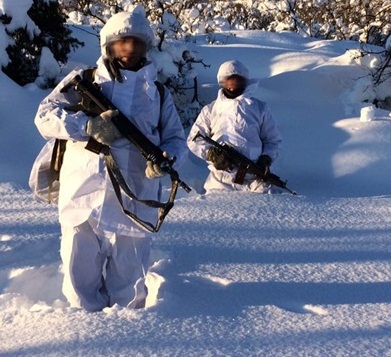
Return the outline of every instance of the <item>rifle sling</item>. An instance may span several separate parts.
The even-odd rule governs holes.
[[[125,180],[110,150],[108,150],[104,156],[106,165],[115,193],[123,211],[123,212],[137,224],[147,230],[154,233],[158,232],[166,216],[173,206],[179,184],[177,180],[172,180],[170,195],[168,201],[165,203],[153,200],[139,200],[130,189]],[[136,201],[149,207],[158,208],[158,219],[154,227],[152,223],[142,220],[134,214],[124,208],[121,193],[121,188],[127,196]]]
[[[105,156],[106,166],[117,197],[121,205],[123,212],[137,224],[148,231],[156,233],[159,229],[165,218],[173,206],[179,184],[179,181],[174,178],[170,175],[171,181],[171,189],[168,201],[165,203],[152,200],[141,200],[137,198],[128,186],[114,158],[112,155],[109,147],[104,145],[101,151]],[[133,213],[125,209],[123,203],[120,188],[129,197],[134,200],[149,207],[158,208],[158,220],[155,226],[149,222],[143,221]],[[128,139],[131,143],[132,141],[128,138],[132,138],[133,126],[128,120],[122,120],[120,127],[114,124],[124,137]],[[160,92],[165,88],[162,86],[158,87],[161,100],[160,104],[162,107],[164,92]],[[161,126],[159,118],[159,128]]]

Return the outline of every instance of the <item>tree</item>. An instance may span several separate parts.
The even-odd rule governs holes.
[[[32,5],[27,12],[29,23],[24,26],[13,29],[12,23],[13,19],[11,15],[4,14],[0,17],[0,21],[5,27],[5,31],[11,39],[11,43],[6,49],[9,59],[8,64],[2,66],[3,72],[20,85],[24,85],[35,81],[40,76],[40,62],[43,48],[50,51],[57,62],[63,64],[67,62],[68,55],[71,50],[83,45],[84,44],[71,36],[71,30],[65,26],[66,16],[63,14],[59,4],[56,0],[34,0]],[[56,78],[44,77],[39,83],[44,86],[53,86]]]

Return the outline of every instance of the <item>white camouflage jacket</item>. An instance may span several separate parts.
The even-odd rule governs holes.
[[[252,91],[257,83],[253,83],[248,86],[243,94],[234,99],[228,99],[220,89],[216,100],[203,108],[192,128],[187,140],[187,144],[190,150],[197,156],[202,159],[206,160],[206,153],[211,146],[202,139],[192,140],[198,131],[207,136],[220,143],[226,142],[230,144],[243,155],[255,162],[261,154],[269,155],[273,161],[277,158],[281,141],[281,137],[267,105],[258,99],[251,96]],[[253,185],[254,177],[247,174],[247,179],[245,185],[237,185],[233,184],[233,180],[236,174],[236,170],[229,172],[220,170],[216,170],[212,163],[208,163],[210,172],[204,186],[206,189],[221,188],[231,188],[237,190],[247,190],[252,191],[256,185]]]
[[[95,154],[85,149],[89,137],[86,133],[86,124],[89,117],[81,111],[75,113],[66,109],[78,101],[78,94],[72,88],[66,93],[59,92],[68,81],[82,70],[75,70],[62,81],[49,96],[42,101],[35,118],[35,123],[40,133],[45,139],[56,138],[68,140],[60,176],[59,211],[59,219],[61,224],[74,227],[85,221],[92,215],[98,222],[100,228],[123,233],[138,230],[122,212],[108,175],[102,155]],[[154,82],[156,78],[156,68],[150,63],[136,72],[121,70],[124,80],[123,84],[112,80],[101,58],[95,74],[95,82],[99,84],[104,95],[108,97],[118,109],[130,119],[153,143],[177,158],[175,166],[179,166],[187,156],[187,150],[184,132],[169,91],[165,90],[164,101],[160,115],[160,95]],[[161,188],[160,180],[145,178],[146,161],[138,150],[124,137],[113,142],[111,150],[130,188],[139,199],[159,200]],[[156,211],[124,197],[124,206],[143,220],[156,221]]]

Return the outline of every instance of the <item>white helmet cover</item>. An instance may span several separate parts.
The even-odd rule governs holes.
[[[217,74],[217,80],[219,84],[223,83],[225,79],[233,75],[238,75],[245,78],[247,80],[249,80],[249,72],[245,65],[241,62],[236,60],[232,60],[230,61],[224,62],[220,67]]]
[[[103,27],[100,32],[101,53],[104,59],[109,57],[108,47],[111,43],[124,37],[133,36],[143,41],[147,45],[147,49],[151,49],[154,39],[154,34],[142,8],[138,7],[132,12],[121,12],[112,16]]]

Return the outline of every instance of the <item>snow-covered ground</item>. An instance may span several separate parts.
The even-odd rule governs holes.
[[[201,194],[202,183],[207,173],[204,163],[192,156],[180,171],[181,177],[195,189],[189,194],[181,192],[161,231],[154,239],[152,266],[148,278],[150,293],[146,309],[133,311],[116,306],[97,313],[89,313],[69,307],[62,294],[59,249],[59,230],[55,207],[34,202],[27,186],[29,170],[43,143],[32,122],[39,102],[47,93],[31,85],[21,89],[0,72],[0,183],[0,356],[391,356],[391,179],[391,118],[388,112],[377,111],[372,121],[360,120],[364,68],[355,64],[347,50],[357,48],[357,43],[320,41],[289,34],[240,31],[234,36],[221,36],[222,45],[207,45],[201,37],[191,45],[211,68],[199,69],[200,93],[205,103],[213,99],[217,91],[216,76],[218,66],[226,60],[239,59],[248,66],[253,77],[261,79],[258,95],[270,105],[283,137],[281,154],[273,170],[300,194],[261,195],[237,192]],[[96,38],[76,29],[75,33],[89,45],[73,54],[67,69],[79,64],[93,64],[99,49]]]

